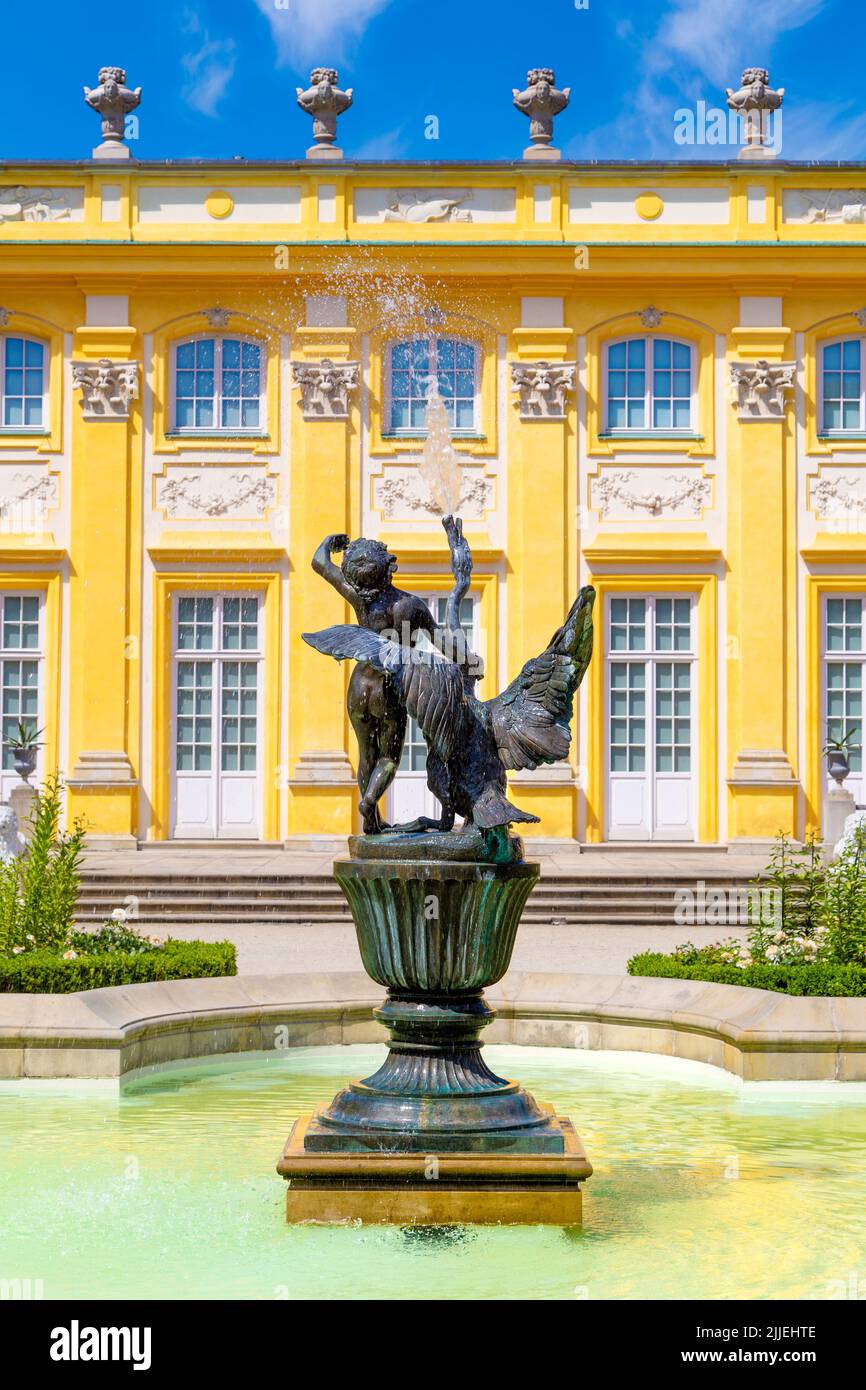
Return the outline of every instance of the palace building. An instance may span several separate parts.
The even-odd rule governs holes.
[[[596,655],[581,694],[571,761],[515,778],[514,800],[540,816],[543,837],[742,846],[819,827],[827,788],[824,738],[850,733],[851,791],[866,802],[860,747],[866,635],[866,168],[764,161],[585,164],[540,157],[493,164],[355,163],[330,147],[287,162],[137,162],[102,146],[91,161],[5,165],[0,174],[0,667],[4,798],[16,781],[10,745],[19,719],[41,729],[40,774],[62,770],[71,808],[104,846],[171,840],[277,842],[346,835],[356,828],[355,746],[342,699],[350,672],[306,646],[300,634],[352,617],[309,561],[329,532],[382,539],[400,560],[397,581],[441,608],[451,585],[446,537],[417,463],[425,438],[427,381],[435,373],[463,468],[463,514],[476,565],[462,620],[487,669],[480,695],[492,695],[549,641],[581,584],[597,587]],[[425,781],[423,740],[411,729],[387,813],[403,820],[433,806]]]

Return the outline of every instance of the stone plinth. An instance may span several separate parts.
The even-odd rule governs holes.
[[[290,1223],[341,1223],[360,1220],[368,1224],[428,1225],[475,1224],[531,1224],[578,1225],[582,1218],[581,1182],[593,1172],[570,1120],[554,1118],[550,1107],[543,1107],[560,1131],[564,1147],[560,1154],[397,1154],[377,1153],[318,1156],[307,1149],[310,1120],[296,1122],[279,1162],[278,1171],[288,1180],[287,1217]]]

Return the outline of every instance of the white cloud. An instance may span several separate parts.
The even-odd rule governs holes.
[[[194,11],[187,10],[183,17],[183,31],[198,36],[199,46],[182,55],[181,62],[187,76],[183,91],[184,100],[195,109],[208,116],[214,117],[235,71],[236,63],[234,38],[212,39],[210,34]]]
[[[687,0],[672,0],[652,33],[616,26],[619,39],[631,45],[640,80],[612,120],[582,136],[573,137],[566,148],[571,157],[628,157],[637,158],[730,157],[732,150],[719,147],[684,148],[673,142],[676,109],[694,106],[700,98],[711,107],[725,108],[725,87],[738,88],[743,69],[751,64],[771,67],[771,80],[784,84],[784,74],[772,71],[772,46],[782,33],[805,26],[821,12],[829,0]],[[789,102],[785,107],[785,154],[789,153]],[[797,122],[797,146],[808,133],[807,122]]]
[[[826,0],[738,0],[674,0],[673,7],[664,17],[657,32],[646,46],[644,55],[653,71],[669,71],[681,61],[723,86],[736,86],[742,68],[752,65],[767,65],[768,51],[780,34],[807,25],[823,8]]]
[[[781,155],[784,159],[802,159],[839,160],[862,159],[866,156],[866,113],[853,111],[854,102],[806,102],[791,106],[783,118]]]
[[[399,127],[370,138],[353,151],[351,158],[361,160],[397,160],[404,156],[408,149],[408,141]]]
[[[387,7],[391,0],[282,0],[254,0],[260,11],[268,19],[277,48],[278,63],[282,65],[329,65],[341,62],[372,19]]]

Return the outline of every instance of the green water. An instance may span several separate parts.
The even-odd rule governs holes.
[[[357,1047],[304,1049],[268,1056],[236,1057],[134,1081],[120,1093],[108,1083],[0,1082],[0,1279],[42,1279],[45,1297],[404,1299],[825,1298],[866,1296],[866,1209],[863,1174],[866,1145],[866,1086],[800,1085],[744,1086],[715,1069],[636,1055],[489,1047],[485,1054],[500,1074],[513,1075],[574,1120],[597,1172],[586,1186],[582,1233],[545,1227],[459,1229],[449,1232],[416,1232],[386,1228],[286,1227],[283,1184],[273,1168],[293,1118],[327,1099],[349,1078],[371,1072],[383,1050]]]

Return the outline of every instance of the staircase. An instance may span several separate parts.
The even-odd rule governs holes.
[[[331,875],[287,872],[279,874],[187,873],[179,865],[176,873],[118,875],[85,869],[76,917],[82,926],[103,922],[115,907],[132,907],[140,931],[165,934],[174,926],[212,928],[224,922],[228,928],[240,925],[290,926],[352,924],[349,908]],[[695,893],[697,875],[684,866],[680,872],[636,873],[625,870],[616,874],[545,874],[530,896],[523,918],[524,924],[569,927],[629,926],[680,926],[686,939],[690,923],[675,923],[676,894],[681,888]],[[746,889],[749,879],[744,873],[731,871],[704,877],[707,895],[714,889]],[[719,925],[719,937],[729,934],[725,925]]]

